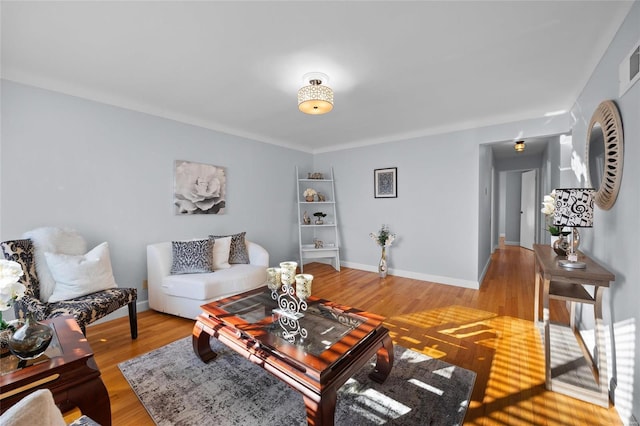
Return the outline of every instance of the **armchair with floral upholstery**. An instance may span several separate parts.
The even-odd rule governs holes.
[[[63,315],[73,315],[86,336],[86,326],[124,306],[128,306],[130,324],[131,338],[137,339],[137,314],[136,309],[137,289],[116,287],[98,291],[65,300],[51,302],[41,301],[40,284],[36,266],[35,247],[30,238],[0,242],[0,248],[5,259],[17,262],[22,266],[24,274],[19,281],[26,286],[25,295],[14,303],[14,310],[17,318],[25,318],[28,313],[32,314],[34,318],[39,321]]]

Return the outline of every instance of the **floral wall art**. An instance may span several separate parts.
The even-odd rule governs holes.
[[[207,164],[177,160],[175,166],[174,201],[175,213],[179,215],[206,214],[224,214],[226,205],[226,177],[225,168]]]

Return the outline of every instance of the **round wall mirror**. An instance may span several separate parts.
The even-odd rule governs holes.
[[[617,107],[613,101],[604,101],[598,107],[592,117],[588,130],[586,148],[586,158],[588,162],[588,186],[596,188],[595,203],[604,210],[610,209],[616,201],[622,176],[623,160],[623,133],[622,124]]]

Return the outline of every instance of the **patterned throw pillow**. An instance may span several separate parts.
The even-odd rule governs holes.
[[[208,238],[203,240],[181,241],[172,241],[172,250],[173,258],[171,270],[171,274],[207,273],[212,271],[212,251],[213,241]]]
[[[230,235],[222,235],[218,236],[210,235],[210,238],[218,239],[220,238],[231,237],[231,247],[229,257],[229,264],[249,264],[250,262],[248,252],[246,247],[245,238],[246,232],[241,232],[241,233]]]

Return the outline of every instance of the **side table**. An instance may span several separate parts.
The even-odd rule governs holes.
[[[61,316],[49,320],[41,321],[54,329],[54,337],[45,354],[21,368],[17,366],[17,359],[12,355],[4,357],[0,360],[0,412],[4,412],[28,394],[38,389],[47,388],[52,392],[56,404],[63,413],[77,407],[83,413],[104,426],[111,426],[111,416],[109,395],[100,377],[101,374],[94,360],[92,350],[75,319],[71,316]]]
[[[605,337],[605,326],[602,315],[602,300],[603,292],[615,279],[615,275],[581,252],[579,260],[585,262],[587,266],[583,269],[571,269],[560,266],[558,262],[559,258],[549,245],[534,244],[535,260],[535,284],[534,323],[539,324],[539,304],[540,290],[542,286],[546,388],[573,397],[605,407],[609,407],[608,376]],[[575,322],[575,307],[576,303],[593,305],[595,330],[595,356],[592,357]],[[569,327],[549,323],[549,302],[550,298],[570,302],[570,322]],[[585,287],[593,287],[593,297],[589,292]]]

